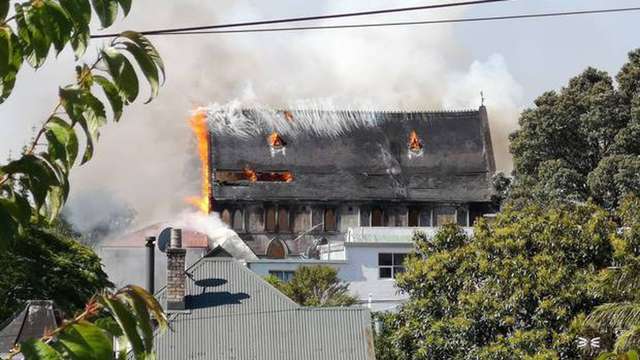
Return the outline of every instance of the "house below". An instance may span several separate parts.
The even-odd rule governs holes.
[[[24,309],[11,318],[7,320],[4,324],[0,324],[0,358],[5,358],[13,347],[17,344],[27,340],[41,338],[49,331],[56,329],[60,325],[61,320],[55,309],[53,301],[47,300],[30,300],[26,304]],[[13,359],[23,359],[22,355],[18,353]]]
[[[226,359],[247,360],[251,359],[306,360],[374,360],[375,356],[369,310],[361,307],[329,308],[312,308],[299,306],[242,264],[232,258],[203,258],[184,272],[184,249],[172,245],[167,251],[168,265],[167,287],[158,293],[158,298],[168,311],[171,330],[156,336],[157,357],[164,360],[201,359]]]

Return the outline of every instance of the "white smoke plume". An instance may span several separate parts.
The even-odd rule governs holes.
[[[136,104],[125,110],[124,120],[103,130],[94,160],[73,172],[72,193],[81,193],[101,189],[127,201],[138,213],[137,226],[174,216],[185,208],[184,197],[199,194],[200,171],[194,140],[186,121],[191,110],[212,103],[222,104],[237,99],[265,104],[276,109],[281,109],[299,99],[323,99],[337,109],[414,110],[436,110],[448,108],[477,108],[480,104],[480,90],[485,91],[499,169],[511,168],[506,146],[506,130],[516,125],[520,88],[510,75],[506,65],[499,55],[484,59],[473,59],[459,43],[451,25],[388,28],[245,34],[172,36],[151,37],[167,65],[167,79],[158,98],[148,105]],[[397,7],[399,2],[387,0],[356,2],[329,0],[306,2],[283,0],[264,2],[223,0],[219,1],[189,0],[166,2],[135,0],[130,16],[110,30],[132,29],[141,30],[168,27],[186,26]],[[464,8],[370,17],[350,20],[315,22],[321,24],[372,21],[423,20],[464,16]],[[16,92],[15,97],[36,98],[54,96],[61,76],[56,73],[49,85],[34,81],[19,84],[22,94]],[[8,115],[17,116],[34,104],[18,103]],[[76,212],[83,212],[84,203],[72,201],[69,205]],[[422,5],[425,1],[404,1],[401,6]],[[51,108],[46,102],[41,105],[43,115]],[[70,63],[67,70],[72,79],[73,69]]]

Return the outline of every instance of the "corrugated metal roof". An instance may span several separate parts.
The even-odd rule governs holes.
[[[384,243],[403,244],[412,244],[411,237],[415,231],[422,231],[430,238],[434,236],[438,231],[438,227],[355,227],[349,229],[346,238],[345,243],[355,244],[360,243],[373,243],[380,244]],[[473,227],[462,227],[463,231],[468,235],[473,235]]]
[[[341,360],[374,359],[369,310],[365,308],[308,308],[300,307],[243,265],[232,259],[204,258],[188,271],[186,304],[188,312],[171,314],[171,330],[157,337],[156,346],[159,359],[261,359],[296,360],[300,359],[317,360]],[[160,292],[160,299],[164,298],[164,292]]]
[[[24,309],[14,317],[1,325],[0,332],[0,354],[8,353],[12,349],[15,344],[34,338],[39,338],[44,335],[46,330],[54,330],[58,325],[54,312],[54,305],[53,301],[47,300],[29,300]]]

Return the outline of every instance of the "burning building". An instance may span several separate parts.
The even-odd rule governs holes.
[[[282,258],[313,255],[313,250],[319,244],[343,241],[349,228],[370,227],[435,227],[450,222],[469,227],[477,217],[493,211],[491,203],[491,177],[496,171],[486,108],[482,105],[478,110],[427,112],[336,111],[309,110],[203,109],[199,112],[208,122],[208,149],[205,168],[208,211],[219,211],[223,220],[240,235],[257,256],[265,258]]]

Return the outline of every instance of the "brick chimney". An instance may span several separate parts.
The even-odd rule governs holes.
[[[170,246],[166,251],[167,257],[167,285],[166,289],[167,303],[167,310],[185,310],[185,282],[186,278],[185,267],[185,260],[186,250],[182,248],[182,229],[171,229]]]

